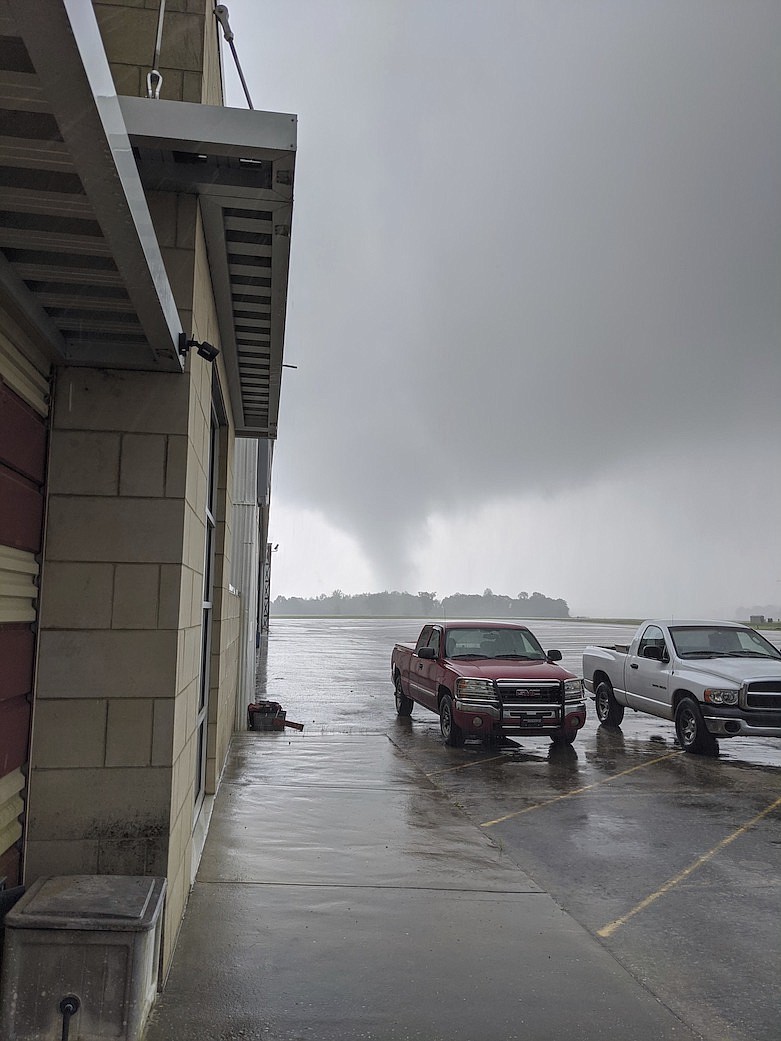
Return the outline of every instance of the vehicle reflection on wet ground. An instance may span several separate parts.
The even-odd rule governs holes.
[[[414,641],[422,622],[408,619],[273,619],[259,674],[259,693],[282,702],[290,717],[306,724],[308,733],[383,733],[486,834],[686,1023],[710,1041],[777,1041],[781,948],[778,914],[781,894],[781,743],[765,738],[722,741],[717,759],[684,754],[676,744],[673,723],[629,711],[618,731],[598,726],[590,700],[587,725],[573,746],[560,748],[541,738],[506,741],[500,748],[470,741],[460,750],[443,745],[436,716],[416,706],[412,718],[396,718],[388,665],[395,641]],[[580,676],[582,651],[588,643],[627,642],[636,627],[537,620],[528,623],[545,647],[562,649],[563,665]]]

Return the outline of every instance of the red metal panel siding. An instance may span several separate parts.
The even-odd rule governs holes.
[[[26,698],[22,697],[0,703],[0,778],[20,768],[27,760],[30,717],[30,706]]]
[[[34,635],[29,626],[23,623],[0,625],[0,688],[0,703],[30,693],[32,688],[34,645]]]
[[[0,380],[0,463],[39,484],[43,483],[46,457],[46,427],[43,419]]]
[[[43,490],[46,455],[46,422],[0,380],[0,544],[33,553],[40,552],[44,503]]]
[[[29,626],[22,623],[0,625],[0,661],[3,666],[0,670],[0,778],[21,767],[27,760],[32,693],[32,687],[35,638]]]
[[[40,552],[44,501],[42,493],[32,482],[0,464],[0,544],[17,549],[35,553]]]
[[[0,854],[0,879],[5,878],[9,888],[19,884],[21,882],[20,871],[20,851],[14,846],[13,846],[3,854]]]

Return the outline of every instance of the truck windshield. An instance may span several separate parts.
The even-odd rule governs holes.
[[[546,656],[542,648],[530,631],[523,629],[510,629],[495,627],[476,627],[449,630],[446,639],[445,656],[449,658],[478,658],[532,660],[544,660]]]
[[[670,626],[670,633],[679,658],[687,659],[721,657],[764,658],[781,659],[781,652],[757,632],[749,628],[710,625],[712,626]]]

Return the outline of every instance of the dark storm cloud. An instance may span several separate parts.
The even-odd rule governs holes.
[[[284,499],[319,508],[337,526],[355,533],[394,585],[429,513],[461,512],[487,500],[585,486],[628,462],[653,474],[657,455],[691,455],[693,467],[711,435],[728,433],[766,443],[779,436],[779,288],[781,272],[781,82],[778,73],[781,4],[736,2],[460,2],[456,0],[265,3],[233,3],[231,22],[256,64],[247,70],[257,106],[299,112],[299,153],[286,357],[301,368],[285,377],[275,479]]]

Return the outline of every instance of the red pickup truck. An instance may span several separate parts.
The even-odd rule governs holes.
[[[398,715],[410,716],[415,702],[439,714],[442,735],[448,745],[461,746],[466,737],[495,738],[505,735],[548,735],[554,742],[571,744],[585,723],[586,711],[582,680],[555,663],[561,660],[560,650],[544,651],[532,632],[525,626],[510,623],[457,621],[423,626],[416,644],[396,644],[390,661]]]

